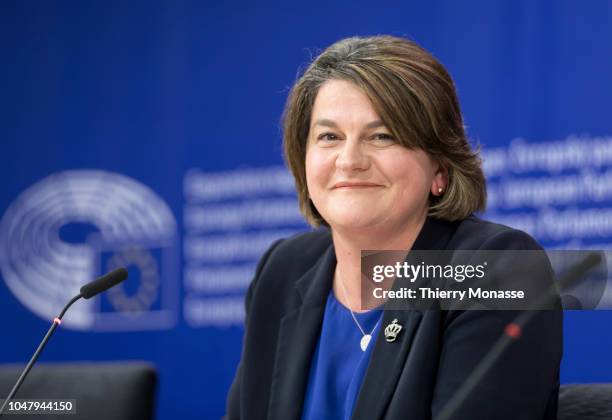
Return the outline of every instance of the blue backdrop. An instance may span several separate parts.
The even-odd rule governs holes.
[[[41,361],[140,359],[153,361],[160,371],[157,418],[217,418],[223,415],[225,396],[239,358],[242,330],[242,297],[258,257],[273,239],[306,228],[296,210],[291,178],[282,167],[279,121],[287,93],[300,67],[319,51],[342,37],[383,33],[409,36],[441,59],[456,81],[470,137],[483,148],[492,197],[488,217],[527,230],[550,248],[609,248],[612,241],[612,145],[610,102],[612,81],[612,2],[538,1],[334,2],[211,2],[5,1],[0,14],[0,137],[0,213],[0,317],[11,320],[0,353],[0,362],[26,362],[65,298],[75,293],[83,282],[120,263],[130,266],[130,279],[124,287],[88,305],[78,303],[41,357]],[[612,378],[610,312],[603,311],[566,313],[562,382],[608,381]]]

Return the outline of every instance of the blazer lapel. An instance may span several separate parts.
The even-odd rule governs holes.
[[[333,247],[331,245],[312,268],[305,273],[296,283],[297,292],[300,296],[302,304],[289,312],[282,318],[278,337],[268,414],[268,419],[299,419],[302,413],[304,397],[308,381],[311,362],[317,343],[320,332],[327,297],[332,286],[333,273],[336,263],[336,259]]]
[[[384,310],[381,327],[378,333],[373,351],[352,415],[352,420],[370,420],[382,418],[395,390],[397,382],[402,371],[415,334],[422,318],[422,312],[415,310]],[[453,224],[428,217],[412,247],[413,250],[433,250],[446,248],[454,230]],[[384,335],[384,330],[395,318],[402,327],[402,331],[395,342],[387,342]]]
[[[383,413],[392,396],[400,374],[402,370],[415,333],[422,316],[421,312],[400,310],[385,310],[381,324],[381,328],[377,336],[375,345],[353,412],[352,420],[370,420],[382,418]],[[402,330],[395,342],[386,342],[384,334],[384,328],[396,319],[398,320],[398,324],[402,326]]]

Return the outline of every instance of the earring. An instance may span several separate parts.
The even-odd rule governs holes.
[[[443,188],[442,187],[438,187],[438,192],[440,195],[443,191]]]

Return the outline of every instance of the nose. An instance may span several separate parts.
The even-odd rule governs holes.
[[[347,139],[342,145],[336,160],[336,167],[341,170],[348,171],[352,171],[367,170],[370,165],[370,159],[365,150],[363,150],[363,146],[360,141],[357,140]]]

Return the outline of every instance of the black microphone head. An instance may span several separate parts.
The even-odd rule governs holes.
[[[599,265],[605,262],[600,252],[593,252],[588,253],[584,259],[570,268],[562,277],[559,281],[559,286],[561,290],[566,290],[585,278],[589,272]]]
[[[126,268],[121,267],[114,270],[91,282],[81,287],[80,292],[83,298],[88,299],[116,285],[124,280],[128,277],[128,272]]]

